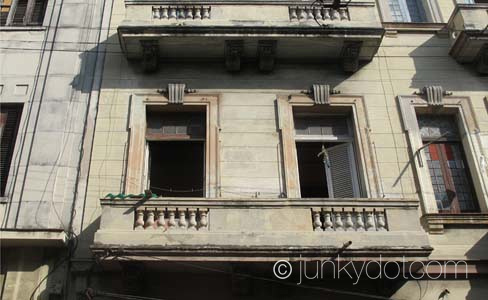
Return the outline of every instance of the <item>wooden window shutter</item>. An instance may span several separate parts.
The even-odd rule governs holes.
[[[18,0],[17,7],[16,7],[12,23],[12,25],[21,26],[25,25],[24,24],[25,15],[27,11],[28,1],[26,0]]]
[[[328,158],[327,179],[328,177],[329,193],[330,197],[341,198],[350,198],[359,197],[359,191],[356,168],[353,150],[351,143],[344,143],[327,149]]]
[[[11,160],[14,148],[21,112],[21,106],[2,106],[0,111],[0,195],[4,196],[7,180],[8,174],[10,167]]]

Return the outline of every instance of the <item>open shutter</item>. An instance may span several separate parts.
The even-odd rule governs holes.
[[[12,156],[15,144],[19,120],[20,120],[21,108],[20,106],[8,107],[2,106],[0,114],[0,195],[3,196],[5,192],[5,189]]]
[[[341,198],[350,198],[359,197],[359,190],[354,155],[351,143],[344,143],[339,145],[328,148],[327,151],[329,161],[327,171],[327,176],[329,183],[329,193],[330,197]]]

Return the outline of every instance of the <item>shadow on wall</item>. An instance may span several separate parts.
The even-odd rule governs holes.
[[[412,45],[411,51],[408,46],[399,47],[399,50],[406,53],[413,61],[414,74],[409,73],[412,69],[401,63],[390,66],[392,73],[397,75],[391,80],[411,80],[410,85],[411,88],[421,89],[425,86],[440,85],[447,91],[462,92],[488,92],[488,77],[480,75],[475,69],[474,64],[460,64],[453,58],[449,54],[450,46],[450,42],[447,36],[435,35],[418,46]]]
[[[341,64],[334,62],[312,63],[296,63],[292,64],[278,61],[275,66],[274,71],[269,74],[263,74],[258,71],[258,67],[256,61],[243,61],[240,73],[230,73],[225,69],[223,57],[212,61],[184,60],[173,61],[163,57],[159,62],[159,67],[157,71],[149,74],[143,72],[141,60],[128,61],[119,45],[118,37],[115,33],[109,37],[100,46],[82,54],[82,60],[91,62],[92,56],[106,47],[106,52],[103,77],[102,89],[158,89],[165,88],[168,83],[181,82],[186,83],[188,87],[195,89],[272,89],[302,90],[310,88],[313,83],[321,83],[328,84],[334,87],[347,79],[352,75],[344,73]],[[90,77],[85,78],[82,71],[72,83],[74,88],[89,91],[90,86]],[[93,67],[84,65],[83,70]]]

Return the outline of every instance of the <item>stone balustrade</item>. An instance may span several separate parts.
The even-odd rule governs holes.
[[[314,231],[388,231],[388,226],[384,208],[331,208],[328,207],[324,208],[312,208],[312,222]]]
[[[200,230],[208,230],[208,209],[204,208],[200,208],[162,207],[148,207],[141,209],[137,209],[135,213],[134,230],[158,230],[162,231],[175,230],[191,230],[195,231]]]
[[[303,255],[314,257],[321,257],[325,255],[337,255],[337,251],[348,241],[353,242],[347,249],[348,256],[367,257],[379,251],[388,257],[407,256],[418,258],[426,257],[431,251],[427,235],[421,226],[419,218],[419,204],[417,200],[407,199],[369,198],[341,199],[251,198],[247,199],[223,198],[176,198],[112,197],[100,200],[102,208],[100,227],[95,234],[94,242],[91,248],[94,254],[106,257],[115,257],[119,255],[127,255],[135,259],[145,259],[149,253],[163,256],[169,259],[181,259],[181,256],[189,255],[195,260],[222,259],[231,259],[235,257],[246,257],[252,259],[275,261],[283,256],[296,257]]]
[[[188,20],[192,19],[196,20],[205,19],[210,19],[211,6],[188,5],[190,6],[152,6],[152,13],[153,19],[183,19]]]
[[[345,21],[350,21],[349,12],[347,7],[337,9],[318,7],[320,6],[289,6],[289,15],[290,21]]]

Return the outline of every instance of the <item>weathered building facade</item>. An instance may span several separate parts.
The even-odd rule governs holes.
[[[172,1],[120,0],[105,2],[99,36],[104,57],[101,87],[96,90],[96,123],[84,125],[93,131],[93,143],[86,137],[82,149],[89,158],[86,192],[75,201],[70,230],[74,233],[68,261],[61,263],[67,270],[59,296],[68,299],[112,298],[130,294],[158,299],[212,298],[217,299],[311,299],[327,297],[338,299],[479,299],[486,297],[488,246],[488,181],[486,156],[488,149],[487,4],[437,0],[415,1],[395,0],[334,2],[308,1]],[[346,277],[334,278],[334,271],[341,262],[360,267],[363,262],[380,260],[391,265],[376,279],[363,275],[357,284]],[[325,263],[318,278],[300,280],[300,274],[313,277],[315,270],[303,271],[304,262],[313,263],[319,260]],[[285,279],[278,278],[283,270],[274,268],[278,260],[289,261],[294,274]],[[406,278],[395,276],[394,264],[401,264],[401,272],[410,271]],[[451,261],[464,264],[443,266]]]
[[[105,1],[64,0],[3,0],[1,6],[0,23],[0,135],[1,139],[0,172],[1,183],[0,206],[0,236],[1,256],[0,299],[55,299],[63,296],[67,265],[63,264],[69,254],[73,238],[77,234],[73,229],[72,218],[80,209],[76,206],[84,203],[90,155],[83,148],[90,149],[101,76],[101,70],[95,68],[102,54],[99,50],[100,30]],[[50,273],[55,267],[57,272]]]

